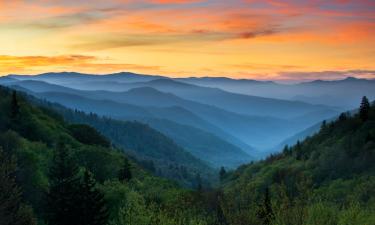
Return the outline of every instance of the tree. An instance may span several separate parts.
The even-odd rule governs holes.
[[[324,130],[327,126],[326,120],[323,120],[321,126],[321,130]]]
[[[77,190],[79,186],[78,167],[73,160],[70,155],[69,149],[61,142],[59,142],[55,152],[54,158],[52,163],[52,167],[50,171],[50,175],[51,185],[47,197],[47,208],[49,224],[58,225],[67,225],[76,224],[80,217],[78,197],[79,197]]]
[[[26,205],[22,204],[21,197],[21,190],[16,183],[15,179],[16,169],[16,165],[15,161],[13,157],[7,157],[4,153],[0,146],[0,225],[32,225],[36,224],[32,211]]]
[[[345,113],[341,113],[339,117],[339,121],[346,121],[347,119],[347,114]]]
[[[270,189],[266,188],[264,194],[264,198],[263,203],[259,206],[257,214],[257,217],[261,220],[263,225],[269,225],[273,219],[274,218],[274,214],[272,208],[270,197],[269,190]]]
[[[104,199],[104,195],[98,190],[96,186],[96,182],[91,172],[86,169],[83,176],[83,180],[78,191],[78,195],[80,210],[80,216],[76,222],[75,220],[75,224],[84,225],[102,225],[107,223],[108,217],[108,211]]]
[[[368,114],[370,109],[370,105],[369,101],[366,96],[363,96],[359,111],[360,117],[363,120],[361,121],[366,121],[368,118]]]
[[[202,186],[202,181],[200,173],[197,173],[196,176],[196,187],[197,191],[202,191],[203,187]]]
[[[16,118],[18,116],[19,112],[19,105],[17,97],[17,95],[16,91],[13,91],[12,93],[11,108],[11,118]]]
[[[131,166],[127,158],[124,158],[124,163],[122,168],[119,173],[119,180],[122,181],[129,181],[132,177]]]
[[[226,171],[224,167],[222,166],[219,173],[220,181],[224,181],[223,180],[226,174]]]

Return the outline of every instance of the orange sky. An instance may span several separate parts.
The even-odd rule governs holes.
[[[99,74],[123,71],[174,76],[227,76],[238,78],[289,80],[320,79],[337,79],[348,75],[360,77],[375,78],[375,0],[339,0],[323,1],[319,0],[305,1],[289,0],[285,1],[229,0],[111,0],[104,1],[92,0],[37,0],[31,1],[11,0],[0,0],[0,76],[12,73],[23,74],[34,74],[52,71],[71,71],[95,73]],[[321,71],[332,71],[332,74]]]

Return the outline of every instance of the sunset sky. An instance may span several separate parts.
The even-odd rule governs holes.
[[[225,76],[240,78],[284,80],[339,79],[348,76],[375,78],[375,0],[340,0],[322,1],[318,0],[306,1],[288,0],[284,1],[228,0],[91,0],[0,0],[0,75],[15,74],[34,74],[53,71],[71,71],[101,74],[123,71],[151,74],[160,74],[174,77],[191,76]]]

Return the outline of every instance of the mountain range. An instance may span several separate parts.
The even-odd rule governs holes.
[[[284,143],[291,143],[287,139],[304,131],[309,131],[309,127],[320,124],[323,120],[333,118],[346,109],[350,108],[350,104],[341,104],[342,100],[335,100],[334,104],[328,101],[333,96],[339,96],[348,89],[350,93],[357,92],[354,87],[364,87],[364,91],[374,93],[369,88],[375,83],[371,80],[349,78],[341,81],[319,81],[294,84],[280,84],[275,82],[248,80],[238,80],[227,78],[177,78],[129,73],[120,73],[104,75],[95,75],[70,73],[48,73],[34,76],[22,75],[11,75],[0,78],[0,84],[20,89],[40,98],[59,103],[69,108],[81,110],[88,113],[92,112],[117,119],[130,121],[135,120],[145,123],[171,138],[178,144],[190,151],[199,158],[204,157],[208,162],[217,167],[221,165],[232,167],[263,156],[267,152],[276,150]],[[215,149],[233,157],[222,160],[215,156]],[[323,94],[331,87],[329,95],[320,98],[316,93]],[[299,95],[300,90],[306,90],[303,95]],[[352,98],[344,100],[349,103]],[[218,146],[227,146],[222,149]],[[312,134],[307,132],[306,136]]]

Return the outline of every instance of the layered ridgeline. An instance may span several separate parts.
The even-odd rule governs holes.
[[[231,93],[215,88],[203,87],[189,84],[159,76],[146,76],[126,73],[98,76],[73,73],[51,73],[34,76],[9,76],[0,80],[3,84],[17,88],[21,87],[26,89],[37,97],[60,103],[67,107],[95,113],[123,120],[131,120],[135,119],[146,123],[166,135],[171,137],[174,141],[193,153],[214,152],[217,147],[224,143],[228,153],[240,156],[226,162],[220,162],[208,156],[208,160],[216,166],[237,166],[241,163],[246,162],[266,151],[272,149],[287,138],[323,120],[337,115],[339,109],[329,106],[308,104],[296,101],[290,101]],[[201,143],[196,143],[186,132],[182,132],[177,136],[172,132],[178,125],[181,132],[186,127],[190,130],[196,130]],[[250,157],[240,153],[246,152]],[[166,122],[161,126],[161,120]],[[209,142],[214,145],[203,144]]]
[[[176,79],[186,83],[209,87],[216,87],[231,92],[273,98],[278,98],[290,100],[296,100],[316,104],[322,104],[342,107],[346,109],[351,109],[356,107],[359,98],[366,94],[371,99],[375,98],[375,79],[364,79],[349,77],[342,80],[331,80],[333,81],[318,80],[293,84],[283,84],[270,81],[261,81],[245,79],[234,79],[223,77],[205,77],[201,78],[195,77]],[[327,75],[334,72],[326,71]],[[351,71],[354,74],[358,71]]]
[[[78,124],[66,124],[56,112],[31,105],[25,98],[7,89],[0,88],[0,223],[8,225],[58,224],[72,224],[83,225],[96,224],[131,225],[152,224],[169,225],[182,224],[201,224],[214,223],[216,217],[210,216],[215,210],[201,200],[203,199],[194,192],[179,188],[176,183],[152,176],[119,149],[112,147],[111,142],[90,126]],[[168,148],[170,141],[152,129],[143,127],[139,124],[121,124],[130,133],[145,133],[139,140],[132,140],[134,145],[138,145],[138,149],[146,148],[150,151],[157,145]],[[180,149],[167,149],[174,152],[174,160],[179,161],[177,154]],[[196,187],[201,189],[204,176],[197,181]],[[185,152],[185,161],[194,158]],[[136,135],[130,137],[137,139]],[[201,166],[196,161],[197,167]],[[106,127],[110,130],[111,126]]]
[[[358,113],[353,116],[344,112],[336,121],[323,123],[318,133],[291,147],[286,146],[281,153],[271,155],[265,160],[255,163],[242,166],[235,171],[225,176],[224,187],[224,198],[222,206],[229,224],[341,224],[365,225],[375,224],[375,163],[375,105],[371,106],[365,97]]]
[[[175,143],[177,143],[196,157],[205,161],[214,167],[226,166],[232,168],[252,160],[255,159],[235,145],[230,142],[225,140],[217,135],[211,133],[207,130],[213,131],[221,136],[225,136],[225,132],[206,122],[183,108],[175,107],[160,108],[154,107],[148,107],[146,108],[133,105],[106,100],[97,100],[64,93],[48,92],[37,93],[28,91],[25,89],[21,89],[39,98],[59,103],[69,108],[92,114],[92,112],[104,117],[117,119],[118,121],[110,120],[111,124],[115,123],[119,124],[122,121],[139,121],[144,123],[173,139]],[[241,143],[228,134],[225,138],[237,143]],[[245,144],[239,146],[245,146],[247,150],[253,150]],[[99,129],[106,131],[105,127],[99,127]],[[122,123],[130,125],[130,123]]]

